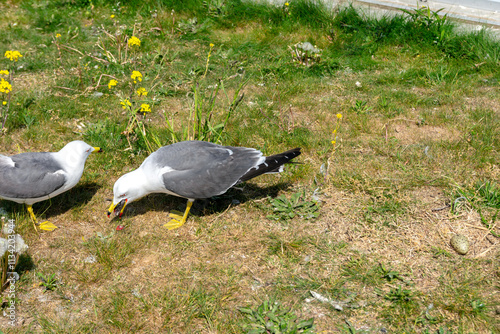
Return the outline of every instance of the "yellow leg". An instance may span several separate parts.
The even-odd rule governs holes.
[[[189,212],[194,201],[194,200],[189,199],[187,203],[187,206],[183,216],[172,213],[169,215],[171,219],[168,223],[163,226],[167,227],[170,230],[175,229],[180,227],[186,222]]]
[[[31,205],[27,205],[27,210],[33,222],[36,231],[36,226],[40,226],[39,227],[41,230],[52,231],[58,227],[56,226],[51,223],[47,221],[43,222],[39,224],[34,213]]]
[[[32,220],[35,231],[37,231],[36,227],[38,224],[36,217],[34,214],[33,210],[31,205],[27,205],[27,210],[30,215],[30,216]]]

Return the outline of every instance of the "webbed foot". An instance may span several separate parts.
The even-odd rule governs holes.
[[[186,221],[191,207],[194,201],[194,200],[189,199],[187,205],[187,206],[185,211],[183,215],[181,212],[173,211],[169,214],[169,217],[172,218],[169,222],[163,225],[163,226],[168,228],[170,230],[178,228],[182,226]]]
[[[46,221],[39,224],[39,228],[42,230],[48,231],[52,231],[56,229],[57,228],[59,228],[50,222],[48,221]]]

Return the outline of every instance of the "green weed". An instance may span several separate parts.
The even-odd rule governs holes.
[[[282,333],[314,333],[314,318],[303,320],[299,319],[291,310],[290,308],[284,308],[280,302],[271,299],[264,302],[255,309],[248,307],[240,307],[239,311],[245,315],[246,322],[243,326],[247,333],[251,334],[266,333],[271,333],[275,334]]]
[[[222,17],[226,15],[227,11],[227,9],[225,0],[207,0],[203,2],[206,7],[208,12],[208,16],[215,17]]]
[[[48,291],[52,291],[56,289],[60,284],[58,279],[56,278],[56,274],[48,275],[47,276],[41,273],[37,273],[37,275],[41,281],[40,284],[42,286]]]
[[[414,297],[412,291],[407,289],[403,289],[401,285],[396,288],[391,289],[387,294],[383,295],[384,299],[388,300],[394,303],[408,303],[413,301]]]
[[[368,106],[368,101],[357,100],[356,101],[353,107],[351,107],[351,110],[359,114],[366,114],[370,112],[373,108],[374,107]]]
[[[386,269],[384,265],[382,264],[380,264],[380,269],[382,273],[382,277],[386,279],[390,282],[394,280],[394,279],[403,280],[403,279],[400,273],[396,271],[390,269]]]
[[[284,221],[290,220],[297,216],[306,219],[313,219],[319,217],[319,204],[315,201],[307,201],[305,198],[305,191],[300,191],[293,194],[288,199],[285,195],[281,195],[275,198],[270,198],[269,200],[273,210],[273,214],[266,216],[270,219]]]
[[[390,288],[389,292],[385,293],[376,287],[375,292],[391,303],[390,307],[382,312],[384,319],[399,328],[412,328],[412,326],[419,318],[419,300],[417,299],[418,293],[409,289],[405,289],[400,284],[397,288]]]
[[[432,11],[429,7],[424,6],[413,10],[400,9],[406,14],[407,14],[410,20],[415,27],[424,29],[430,31],[435,37],[437,42],[441,44],[445,40],[450,29],[451,28],[447,20],[447,14],[441,15],[440,12],[444,9],[442,8],[436,11]]]
[[[485,206],[493,208],[500,209],[500,185],[493,181],[486,180],[484,181],[480,181],[476,183],[475,188],[482,203]]]

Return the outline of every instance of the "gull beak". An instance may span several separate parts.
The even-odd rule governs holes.
[[[109,219],[112,213],[113,213],[120,218],[122,217],[123,213],[124,210],[128,200],[126,199],[124,199],[119,202],[120,203],[114,204],[113,202],[109,208],[107,214],[107,215]]]
[[[94,151],[92,152],[96,152],[99,153],[104,151],[99,147],[93,147]]]

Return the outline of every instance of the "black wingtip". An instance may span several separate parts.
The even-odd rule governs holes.
[[[246,181],[263,174],[268,173],[276,173],[281,172],[283,164],[293,163],[297,163],[290,160],[295,158],[301,154],[301,149],[302,148],[298,147],[282,153],[266,157],[266,161],[262,164],[251,169],[244,175],[240,178],[240,182]]]

